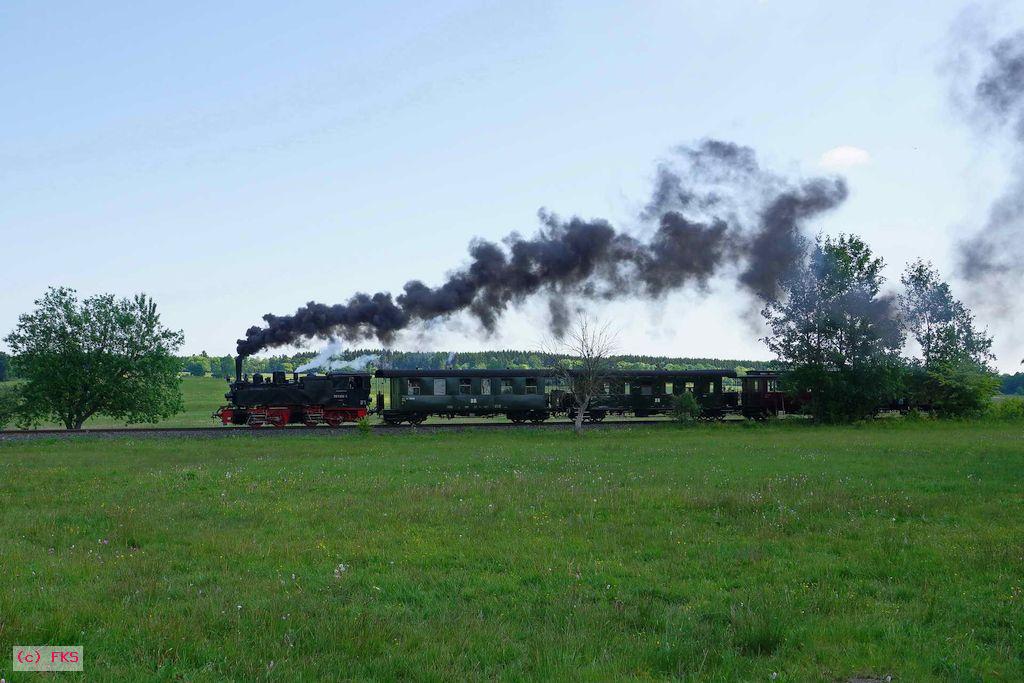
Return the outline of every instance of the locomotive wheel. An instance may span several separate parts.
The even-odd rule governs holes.
[[[280,422],[275,422],[274,421],[273,426],[278,429],[284,428],[288,425],[282,421]]]
[[[307,427],[313,428],[317,427],[319,423],[315,421],[305,421],[304,424]]]
[[[336,418],[332,418],[326,420],[329,427],[336,428],[340,426],[342,421]]]

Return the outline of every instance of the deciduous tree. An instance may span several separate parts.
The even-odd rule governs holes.
[[[907,386],[916,403],[929,406],[942,416],[962,416],[979,414],[988,408],[992,395],[998,391],[999,381],[988,363],[995,358],[991,352],[992,338],[975,327],[974,316],[966,306],[952,295],[951,289],[932,264],[919,259],[909,264],[900,279],[905,289],[899,300],[904,325],[921,349],[921,358],[911,360],[907,370]]]
[[[881,294],[883,259],[874,256],[866,243],[856,235],[820,238],[809,246],[804,262],[781,280],[781,297],[768,303],[762,312],[772,333],[764,339],[767,345],[791,370],[788,382],[790,389],[810,393],[810,410],[818,420],[842,421],[867,417],[895,394],[900,377],[899,351],[904,340],[895,302],[892,297]]]
[[[4,339],[15,353],[18,375],[26,381],[20,390],[19,423],[32,424],[45,420],[59,421],[69,429],[80,429],[85,421],[95,415],[105,415],[129,423],[155,421],[181,411],[182,403],[178,377],[179,364],[173,354],[183,342],[182,332],[164,328],[153,301],[145,294],[119,299],[110,294],[95,295],[79,301],[73,288],[51,288],[38,300],[34,311],[20,315],[16,329]]]
[[[561,339],[549,345],[551,349],[544,352],[559,356],[554,370],[566,387],[575,411],[574,432],[579,435],[582,431],[584,419],[594,397],[602,393],[605,383],[613,366],[610,356],[614,353],[617,336],[608,323],[599,323],[581,314]]]

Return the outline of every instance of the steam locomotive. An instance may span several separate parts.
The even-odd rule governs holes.
[[[555,371],[534,369],[476,370],[379,370],[375,373],[335,372],[324,375],[275,372],[267,376],[255,373],[251,379],[242,375],[240,362],[236,362],[236,377],[225,397],[230,402],[212,415],[228,425],[285,427],[290,424],[338,426],[377,413],[387,424],[418,424],[433,416],[449,418],[503,416],[514,423],[539,423],[556,416],[575,417],[578,411],[574,396]],[[767,371],[750,372],[741,378],[731,369],[672,371],[618,371],[607,374],[603,388],[590,402],[583,418],[597,422],[609,415],[629,415],[641,417],[671,413],[676,397],[686,392],[692,393],[701,409],[701,419],[722,419],[732,415],[761,419],[799,407],[778,388],[779,373]],[[374,377],[379,381],[375,401],[370,401]],[[727,379],[735,383],[738,387],[726,387]]]

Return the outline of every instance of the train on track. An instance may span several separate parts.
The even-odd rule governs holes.
[[[578,407],[565,375],[552,370],[532,369],[470,370],[404,370],[382,369],[372,373],[338,372],[323,374],[275,373],[243,377],[240,361],[236,366],[236,377],[225,397],[229,401],[212,415],[226,425],[285,427],[289,424],[338,426],[377,413],[386,424],[419,424],[432,416],[449,418],[464,417],[504,417],[514,423],[539,423],[557,416],[576,417]],[[610,415],[646,417],[671,413],[677,396],[690,392],[700,407],[700,419],[717,420],[732,416],[761,419],[798,409],[797,400],[780,392],[778,372],[752,371],[739,378],[733,369],[706,370],[613,371],[602,376],[603,385],[589,403],[583,417],[595,423]],[[377,379],[378,392],[373,396],[373,379]]]

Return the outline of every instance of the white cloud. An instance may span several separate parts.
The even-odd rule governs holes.
[[[819,160],[819,165],[825,168],[834,170],[843,169],[870,163],[871,159],[869,152],[861,148],[845,145],[833,148],[823,153]]]

